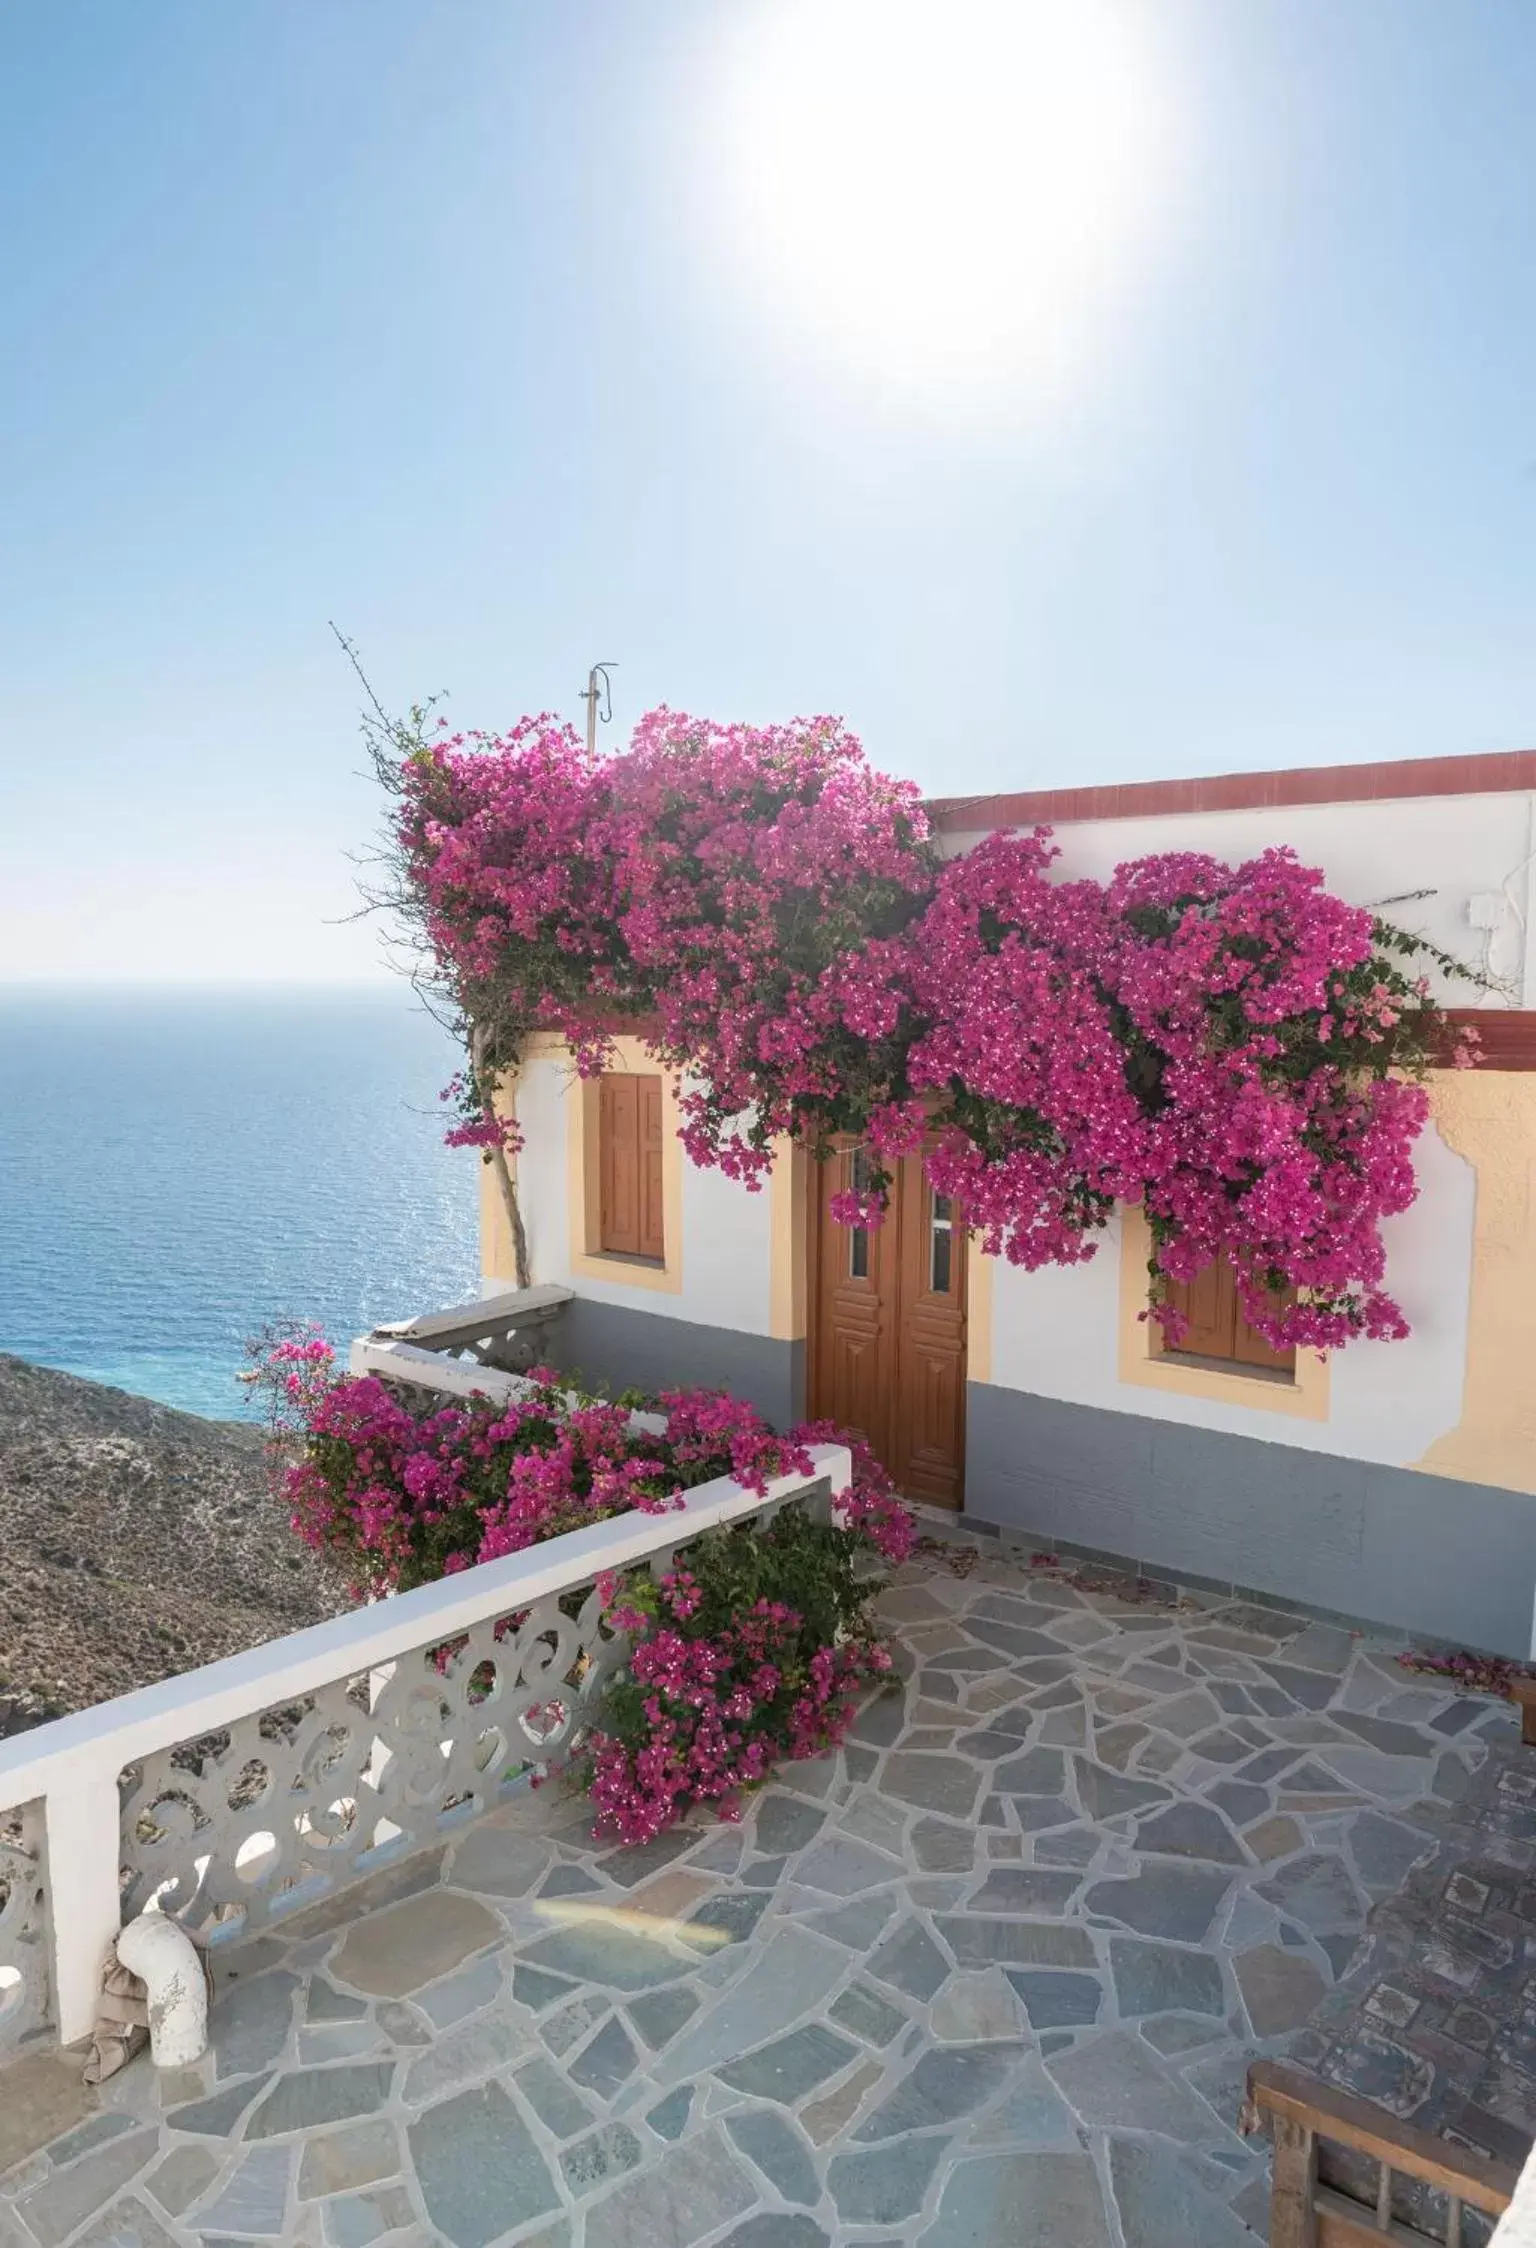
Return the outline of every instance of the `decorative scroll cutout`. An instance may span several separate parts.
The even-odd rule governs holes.
[[[36,1801],[0,1814],[0,2056],[13,2056],[19,2046],[50,2026],[51,2018],[47,1943],[48,1901],[43,1804]]]
[[[525,1774],[549,1769],[577,1749],[610,1676],[627,1659],[628,1638],[605,1630],[595,1581],[433,1642],[382,1669],[337,1681],[313,1695],[241,1719],[228,1729],[157,1753],[121,1774],[125,1919],[158,1897],[161,1908],[224,1937],[246,1936],[494,1808]],[[787,1503],[827,1504],[826,1484],[819,1482],[751,1518],[764,1525]],[[658,1577],[671,1570],[682,1541],[648,1555],[646,1565]]]

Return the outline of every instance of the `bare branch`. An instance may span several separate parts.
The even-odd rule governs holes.
[[[493,1116],[500,1061],[491,1024],[474,1020],[467,994],[439,968],[426,932],[426,905],[407,874],[400,838],[388,820],[373,850],[349,855],[361,904],[348,921],[378,915],[384,918],[383,946],[387,963],[404,977],[431,1018],[465,1046],[471,1089],[487,1117]],[[427,722],[441,695],[411,706],[405,719],[392,717],[383,705],[353,643],[331,619],[330,628],[368,699],[361,716],[361,730],[373,775],[388,801],[401,796],[403,763],[428,748]],[[513,1174],[504,1146],[496,1144],[484,1151],[496,1180],[510,1229],[518,1287],[529,1286],[528,1247]]]

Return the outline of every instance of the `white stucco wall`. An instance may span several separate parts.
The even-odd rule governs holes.
[[[1123,861],[1167,851],[1198,851],[1235,864],[1271,846],[1289,845],[1305,863],[1322,868],[1330,888],[1355,904],[1371,905],[1420,888],[1434,894],[1411,904],[1383,907],[1386,914],[1458,959],[1487,966],[1513,981],[1510,996],[1485,996],[1462,984],[1439,993],[1453,1005],[1536,1005],[1536,801],[1525,794],[1485,794],[1102,820],[1057,825],[1053,834],[1062,854],[1056,869],[1061,876],[1105,878]],[[1471,925],[1468,903],[1478,895],[1498,899],[1498,927],[1487,932]],[[944,836],[943,849],[953,856],[983,840],[984,829]]]
[[[579,1083],[567,1063],[539,1057],[528,1063],[518,1083],[517,1112],[525,1143],[517,1161],[520,1195],[534,1281],[573,1284],[588,1299],[657,1315],[763,1335],[770,1333],[770,1204],[767,1192],[753,1193],[719,1173],[682,1163],[681,1289],[675,1291],[591,1276],[590,1268],[573,1278],[571,1252],[573,1236],[568,1148],[569,1104],[581,1098]]]
[[[1476,1181],[1469,1165],[1448,1148],[1431,1126],[1418,1143],[1416,1162],[1422,1193],[1411,1210],[1385,1225],[1389,1288],[1403,1308],[1413,1333],[1407,1340],[1389,1343],[1357,1342],[1332,1355],[1328,1416],[1315,1421],[1124,1382],[1119,1377],[1121,1241],[1116,1220],[1095,1257],[1085,1265],[1026,1273],[999,1260],[993,1266],[990,1381],[1034,1394],[1389,1465],[1410,1465],[1462,1418]]]

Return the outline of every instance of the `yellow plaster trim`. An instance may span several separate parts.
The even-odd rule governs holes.
[[[982,1252],[980,1235],[971,1233],[966,1264],[967,1286],[966,1322],[966,1376],[968,1381],[986,1383],[992,1379],[993,1336],[993,1280],[995,1260]]]
[[[1121,1383],[1271,1414],[1324,1422],[1329,1416],[1330,1372],[1326,1353],[1297,1349],[1294,1380],[1287,1382],[1193,1366],[1164,1351],[1161,1330],[1155,1322],[1142,1317],[1148,1302],[1149,1229],[1140,1206],[1122,1207],[1119,1301],[1118,1372]]]
[[[660,1263],[599,1253],[593,1246],[600,1238],[599,1081],[594,1078],[574,1081],[566,1104],[567,1193],[569,1220],[569,1268],[573,1278],[585,1278],[620,1286],[676,1294],[683,1289],[682,1151],[675,1083],[662,1071],[661,1117],[664,1260]],[[657,1075],[657,1065],[638,1037],[628,1035],[613,1038],[608,1072]]]
[[[1536,1362],[1536,1072],[1468,1071],[1437,1073],[1429,1080],[1434,1121],[1446,1145],[1473,1167],[1476,1187],[1463,1411],[1458,1425],[1436,1440],[1414,1466],[1438,1475],[1536,1493],[1536,1392],[1530,1371]]]
[[[776,1141],[768,1189],[770,1201],[770,1335],[777,1340],[800,1340],[808,1334],[808,1242],[812,1163],[805,1151],[786,1137]]]

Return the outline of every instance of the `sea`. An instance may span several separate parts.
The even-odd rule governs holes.
[[[0,1349],[214,1419],[247,1419],[255,1405],[239,1380],[247,1340],[272,1321],[316,1320],[339,1347],[377,1322],[453,1305],[478,1292],[476,1153],[444,1147],[445,1112],[436,1097],[459,1063],[458,1049],[404,982],[373,987],[95,989],[0,986]]]

